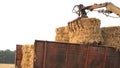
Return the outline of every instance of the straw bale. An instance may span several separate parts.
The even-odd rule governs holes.
[[[69,38],[68,34],[69,32],[68,31],[68,27],[67,26],[63,26],[63,27],[56,28],[56,34],[55,41],[62,42],[69,42]]]
[[[22,54],[23,52],[22,60],[21,64],[22,68],[33,68],[34,58],[34,46],[32,45],[24,45],[22,48]]]
[[[104,42],[105,46],[109,47],[113,47],[117,49],[118,50],[120,50],[120,26],[114,26],[112,27],[105,27],[101,28],[102,33],[104,40]]]
[[[67,26],[64,26],[56,28],[56,34],[58,34],[61,33],[59,34],[64,33],[68,33],[68,27]]]
[[[80,18],[82,19],[79,18],[75,20],[69,23],[68,22],[69,30],[70,30],[69,33],[69,42],[73,43],[88,44],[89,43],[90,44],[95,43],[102,44],[104,40],[103,39],[101,33],[100,24],[100,20],[95,18]]]

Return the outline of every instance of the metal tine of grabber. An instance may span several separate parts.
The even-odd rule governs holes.
[[[75,32],[76,29],[78,29],[74,26],[73,25],[74,21],[72,22],[68,22],[68,27],[71,32]],[[76,22],[77,23],[75,23],[79,29],[81,27],[84,28],[82,24],[81,18],[79,18],[80,20],[80,25],[79,27],[79,23],[77,19]]]
[[[73,31],[71,22],[68,22],[68,27],[71,33]]]
[[[82,20],[81,19],[82,17],[77,18],[80,19],[80,26],[78,21],[77,19],[77,24],[80,29],[80,27],[81,26],[83,29],[84,27],[82,24]]]

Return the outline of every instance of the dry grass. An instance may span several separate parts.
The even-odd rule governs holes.
[[[0,64],[0,68],[15,68],[14,64]]]

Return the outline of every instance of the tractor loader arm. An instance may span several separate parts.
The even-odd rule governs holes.
[[[78,16],[82,17],[82,16],[87,17],[87,15],[86,11],[84,10],[88,10],[93,11],[95,9],[101,8],[105,7],[107,9],[103,11],[102,10],[99,12],[109,13],[113,13],[119,16],[120,18],[120,8],[114,5],[114,4],[110,2],[106,2],[104,3],[96,4],[84,7],[84,5],[83,4],[77,5],[72,9],[76,12],[72,12],[78,14]],[[78,11],[75,10],[76,6],[78,9]],[[85,15],[86,15],[86,16],[85,16]]]
[[[107,3],[96,4],[89,6],[88,6],[82,9],[85,9],[83,10],[87,9],[91,11],[98,8],[106,7],[106,11],[109,12],[110,12],[114,13],[120,17],[120,8],[116,6],[112,3],[110,2],[105,2]]]
[[[107,10],[112,12],[119,16],[120,18],[120,8],[111,3],[108,3],[106,6],[106,8]]]

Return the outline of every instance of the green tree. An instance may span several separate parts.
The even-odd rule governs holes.
[[[12,51],[8,49],[6,50],[0,50],[0,63],[14,63],[15,57],[15,51]]]

